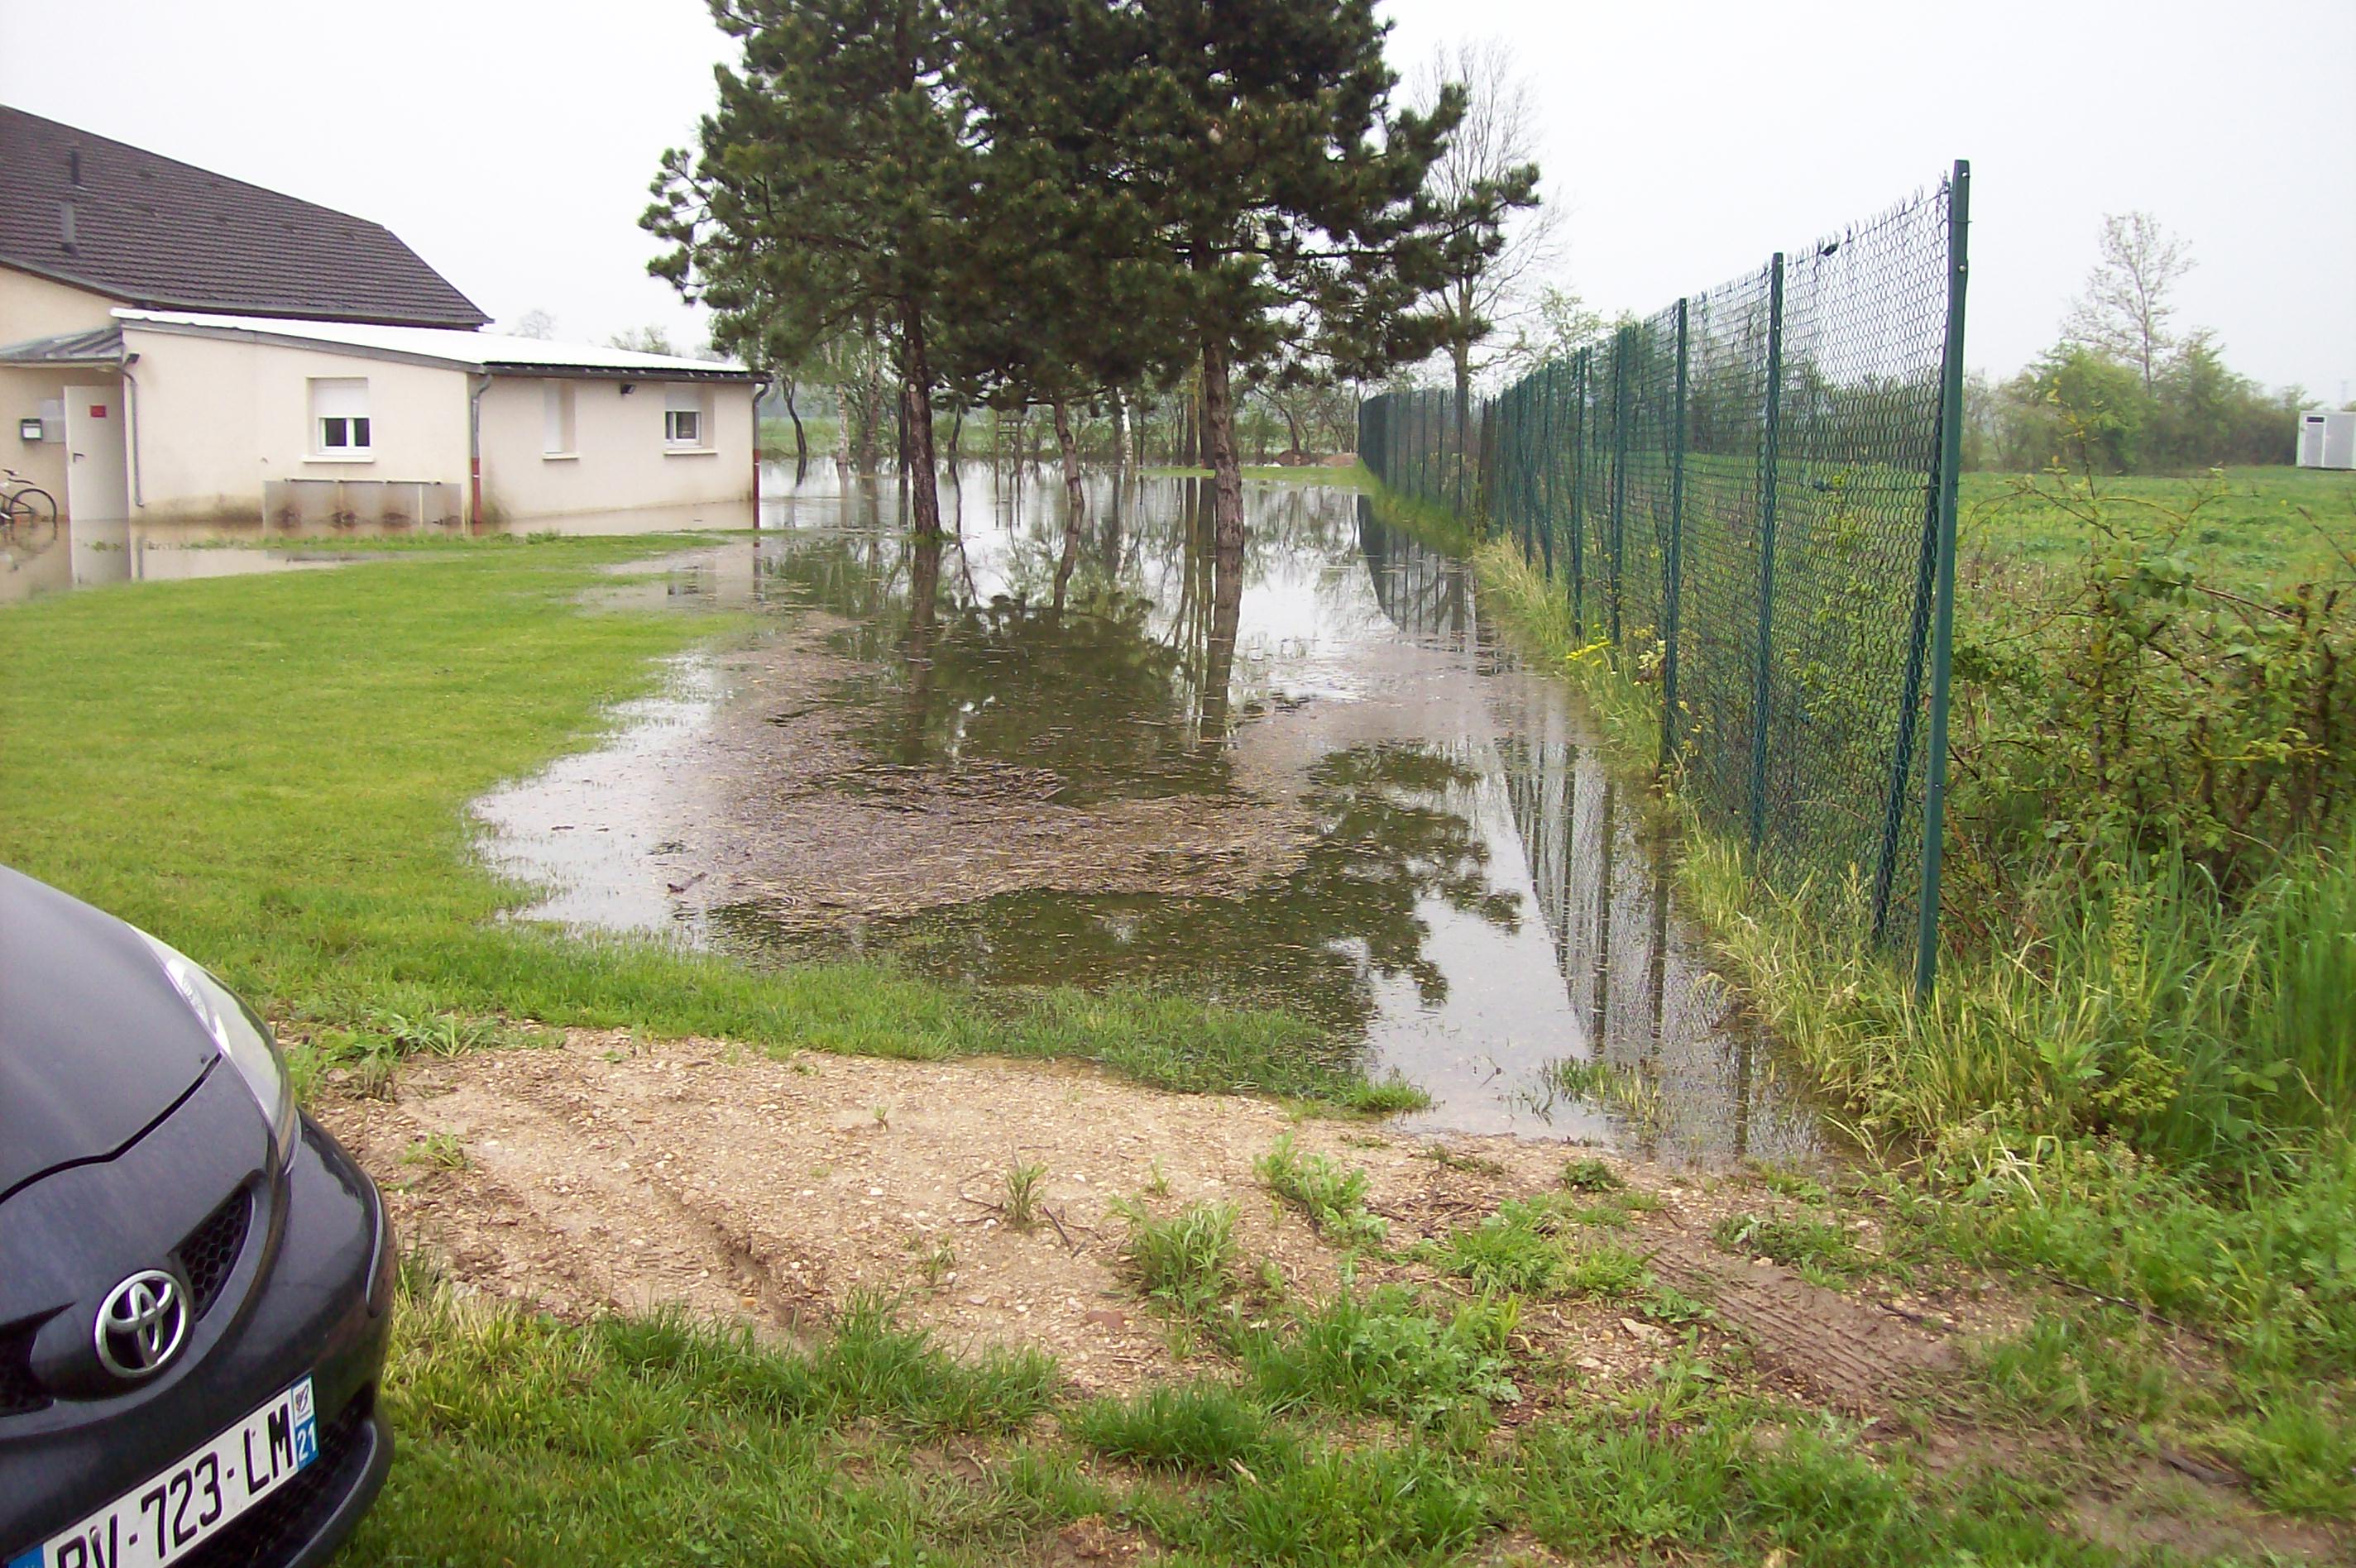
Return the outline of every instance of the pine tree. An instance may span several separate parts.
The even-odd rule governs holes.
[[[642,225],[670,245],[649,270],[714,310],[724,340],[756,333],[764,341],[817,344],[847,331],[876,329],[888,340],[899,385],[915,532],[928,537],[941,531],[931,411],[938,377],[930,343],[934,326],[963,261],[962,232],[972,188],[971,157],[955,121],[949,80],[955,42],[943,0],[710,0],[715,21],[740,46],[737,64],[717,68],[718,106],[701,121],[694,148],[666,152]]]
[[[1214,475],[1215,541],[1231,549],[1244,537],[1235,381],[1247,374],[1281,383],[1316,375],[1367,379],[1438,347],[1444,324],[1429,304],[1452,241],[1491,242],[1515,191],[1487,183],[1445,208],[1427,193],[1427,176],[1465,108],[1462,91],[1445,91],[1429,113],[1398,107],[1372,0],[960,0],[969,38],[963,83],[994,149],[1027,143],[1051,160],[1035,198],[1066,221],[1043,225],[1071,246],[1066,261],[1119,328],[1119,352],[1168,378],[1199,366],[1205,443]]]

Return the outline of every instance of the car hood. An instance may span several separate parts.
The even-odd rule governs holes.
[[[217,1060],[216,1048],[137,932],[125,923],[19,873],[0,866],[0,1198],[57,1167],[111,1156],[133,1141],[181,1098]]]

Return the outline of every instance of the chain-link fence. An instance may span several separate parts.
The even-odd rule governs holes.
[[[1874,942],[1912,954],[1924,989],[1933,965],[1952,595],[1968,172],[1962,163],[1934,191],[1643,320],[1623,323],[1599,343],[1548,361],[1494,398],[1462,408],[1447,389],[1384,394],[1362,406],[1359,453],[1389,488],[1509,536],[1566,595],[1576,631],[1616,648],[1625,673],[1660,690],[1663,758],[1710,826],[1743,842],[1771,878],[1866,924]]]

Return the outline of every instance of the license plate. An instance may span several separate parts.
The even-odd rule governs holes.
[[[155,1568],[178,1561],[317,1459],[317,1435],[311,1379],[306,1376],[190,1454],[67,1531],[8,1561],[5,1568]]]

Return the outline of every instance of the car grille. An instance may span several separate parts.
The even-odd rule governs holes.
[[[251,1221],[252,1204],[250,1193],[241,1187],[203,1221],[182,1242],[176,1251],[190,1289],[192,1312],[199,1319],[215,1304],[242,1249]]]
[[[317,1534],[365,1473],[370,1449],[364,1434],[371,1403],[371,1391],[362,1389],[319,1434],[319,1452],[316,1461],[210,1541],[179,1562],[179,1568],[259,1568],[285,1562]]]
[[[241,1187],[195,1227],[175,1251],[189,1287],[192,1319],[200,1319],[218,1301],[243,1248],[253,1215],[252,1194]],[[38,1412],[52,1403],[52,1397],[34,1375],[30,1362],[37,1323],[0,1333],[0,1419]]]
[[[28,1413],[47,1407],[52,1401],[31,1372],[30,1359],[37,1323],[0,1335],[0,1417]]]

